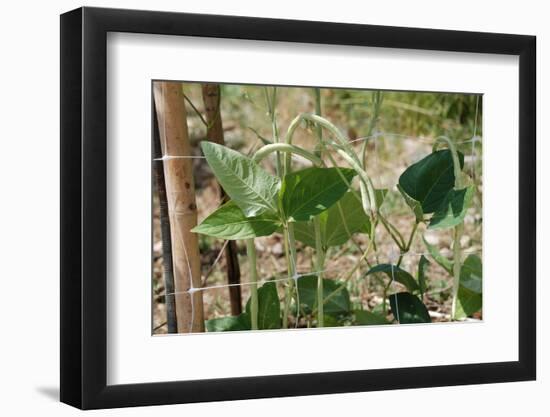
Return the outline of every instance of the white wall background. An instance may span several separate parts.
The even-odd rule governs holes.
[[[0,21],[1,41],[0,87],[0,187],[2,198],[0,209],[0,278],[3,285],[0,294],[0,318],[2,329],[0,348],[0,410],[2,415],[75,415],[78,411],[57,402],[58,389],[59,231],[59,14],[82,5],[78,1],[61,0],[54,3],[37,1],[9,2],[3,5]],[[539,213],[550,212],[550,196],[544,185],[550,178],[550,163],[542,167],[543,155],[550,155],[550,146],[541,139],[549,133],[549,121],[542,120],[550,98],[550,85],[543,75],[549,73],[550,47],[550,27],[547,23],[544,2],[529,0],[509,2],[484,2],[466,0],[450,3],[435,1],[400,1],[368,3],[349,0],[334,2],[280,0],[268,3],[251,0],[204,0],[192,2],[158,0],[88,1],[86,5],[206,13],[227,14],[465,30],[535,34],[538,38],[538,81],[539,195],[538,252],[539,262],[538,293],[538,378],[536,382],[290,398],[102,411],[93,414],[147,416],[161,412],[166,415],[219,415],[224,417],[250,415],[275,416],[302,413],[331,416],[344,412],[357,415],[398,415],[405,412],[410,417],[437,413],[447,416],[510,415],[550,409],[545,398],[550,389],[550,367],[547,357],[550,342],[549,309],[543,306],[543,296],[550,288],[543,269],[543,258],[550,249],[550,221]]]

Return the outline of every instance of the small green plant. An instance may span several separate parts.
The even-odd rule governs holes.
[[[413,214],[408,237],[380,210],[390,189],[375,189],[366,168],[366,145],[358,153],[337,127],[320,115],[320,93],[315,90],[316,114],[302,113],[292,121],[282,142],[275,116],[276,91],[265,89],[265,95],[272,127],[272,140],[262,138],[263,145],[251,158],[227,147],[209,142],[202,142],[202,151],[212,171],[230,199],[207,217],[193,231],[204,235],[227,240],[245,240],[250,271],[250,296],[245,311],[239,316],[208,320],[205,328],[210,331],[273,329],[303,326],[311,327],[388,324],[394,321],[402,324],[432,322],[423,298],[430,292],[427,275],[430,263],[427,257],[421,255],[415,276],[402,267],[403,257],[409,252],[419,230],[453,229],[453,259],[444,258],[436,248],[424,239],[425,246],[432,259],[453,277],[452,292],[452,320],[459,319],[475,314],[481,307],[481,259],[471,254],[463,261],[460,243],[465,215],[474,195],[475,186],[464,170],[464,155],[457,151],[452,139],[441,137],[436,140],[432,152],[403,171],[395,188]],[[282,235],[287,266],[287,279],[260,283],[258,279],[254,239],[276,233]],[[370,311],[353,306],[347,287],[352,280],[364,280],[376,275],[383,283],[384,291],[381,307]],[[342,272],[339,280],[324,278],[325,263],[329,250],[349,243],[358,247],[363,254],[351,270]],[[377,230],[383,227],[399,251],[397,262],[378,262],[373,266],[368,259],[370,253],[377,251]],[[304,123],[315,128],[316,147],[310,150],[293,145],[293,134]],[[297,273],[297,242],[312,248],[315,254],[311,271]],[[373,96],[374,111],[369,126],[370,134],[379,116],[382,94],[378,93]],[[312,166],[293,171],[291,155],[297,155],[308,160]],[[275,157],[276,175],[271,174],[260,164],[270,155]],[[353,237],[358,234],[365,235],[369,244],[360,248]],[[391,293],[393,283],[398,283],[407,291]],[[279,282],[283,282],[284,296],[281,302],[277,288]]]

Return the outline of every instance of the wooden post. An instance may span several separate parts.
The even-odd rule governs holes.
[[[197,224],[197,213],[193,173],[193,158],[180,158],[192,155],[187,126],[187,117],[181,83],[173,82],[155,82],[153,86],[154,99],[158,120],[162,148],[164,157],[164,169],[171,230],[172,253],[174,272],[174,286],[176,294],[176,312],[178,332],[204,332],[204,319],[202,295],[202,291],[193,291],[189,294],[190,289],[201,288],[201,271],[198,235],[189,231]]]
[[[220,88],[219,84],[202,83],[202,94],[206,116],[206,122],[208,123],[207,136],[207,140],[223,145],[224,139],[223,127],[220,108],[221,99]],[[239,315],[242,311],[241,288],[238,284],[240,283],[240,269],[238,261],[236,241],[228,241],[225,251],[227,270],[227,276],[228,284],[233,285],[228,288],[229,292],[231,311],[231,315]],[[226,201],[226,196],[220,185],[219,189],[221,201]]]
[[[153,124],[153,155],[155,159],[153,165],[155,184],[159,201],[160,221],[162,247],[163,267],[163,274],[165,295],[165,299],[167,330],[168,333],[177,333],[177,326],[175,306],[174,284],[171,237],[169,214],[169,208],[167,199],[163,165],[160,135],[156,111],[154,111]]]

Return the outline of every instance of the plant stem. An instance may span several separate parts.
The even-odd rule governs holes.
[[[276,87],[273,88],[273,94],[270,98],[269,90],[265,86],[264,93],[269,115],[271,120],[273,141],[274,143],[263,147],[257,151],[253,158],[256,162],[260,162],[264,158],[272,152],[276,152],[276,171],[278,176],[282,180],[285,174],[290,171],[290,156],[292,151],[315,163],[319,162],[314,155],[300,148],[294,147],[289,143],[280,143],[276,117]],[[291,251],[289,248],[289,232],[286,223],[283,227],[283,240],[285,257],[287,261],[287,268],[289,280],[285,288],[285,294],[283,306],[282,328],[288,328],[288,319],[294,284],[295,267],[295,262],[292,258],[291,253],[295,253],[295,248]],[[283,170],[280,152],[286,152],[288,156],[289,160],[287,168],[285,159],[285,165]]]
[[[408,241],[406,246],[405,247],[401,252],[397,263],[398,268],[401,264],[404,255],[409,252],[413,239],[418,227],[418,223],[415,222]]]
[[[401,251],[404,251],[406,246],[405,245],[403,238],[399,231],[381,215],[379,214],[378,218],[380,219],[383,225],[394,241]]]
[[[379,90],[374,93],[374,108],[372,116],[370,120],[369,125],[367,132],[366,138],[372,138],[372,133],[376,124],[377,120],[379,116],[381,106],[383,99],[382,94]],[[368,139],[363,142],[362,149],[362,156],[361,160],[364,168],[366,165],[366,157],[367,143]]]
[[[418,223],[415,222],[415,223],[412,230],[407,244],[405,249],[407,250],[405,251],[409,251],[412,243],[413,239],[418,227]]]
[[[273,88],[273,94],[270,99],[268,88],[264,87],[264,92],[269,115],[271,120],[273,142],[278,144],[279,140],[279,136],[276,118],[276,114],[275,110],[276,106],[276,87]],[[281,159],[280,154],[281,153],[277,152],[276,159],[276,171],[279,176],[282,174]]]
[[[252,283],[250,286],[251,295],[250,296],[250,312],[251,326],[252,330],[258,330],[258,305],[257,280],[256,257],[256,251],[254,243],[254,239],[246,239],[247,250],[247,254],[249,263],[250,271],[250,282]]]
[[[325,255],[321,240],[321,230],[319,216],[315,216],[313,221],[314,223],[316,251],[316,270],[318,271],[317,276],[317,298],[318,312],[317,316],[318,320],[318,327],[324,327],[324,296],[323,279],[324,259]],[[319,87],[314,89],[315,95],[315,111],[317,116],[321,116],[321,96]],[[316,129],[319,146],[318,154],[319,158],[322,158],[322,153],[324,146],[322,136],[322,127],[317,123]]]
[[[294,278],[296,274],[295,263],[295,245],[293,231],[292,232],[292,239],[290,236],[289,230],[292,225],[288,224],[283,226],[283,236],[285,255],[287,259],[288,281],[285,291],[285,297],[283,309],[283,328],[288,328],[288,318],[290,311],[290,307],[294,286]],[[293,245],[294,249],[290,249]],[[290,243],[292,240],[292,245]]]
[[[459,287],[460,283],[461,261],[461,252],[460,241],[462,233],[463,228],[462,224],[455,226],[455,233],[453,245],[453,294],[452,299],[451,320],[456,320],[456,307]]]
[[[463,230],[463,223],[455,226],[454,230],[453,249],[453,292],[451,312],[451,320],[456,320],[456,314],[457,300],[460,282],[461,260],[461,251],[460,242]],[[440,143],[446,144],[451,152],[453,160],[455,183],[454,189],[456,190],[462,188],[462,172],[457,150],[454,142],[445,136],[442,136],[437,138],[433,146],[433,150],[435,151]]]
[[[322,112],[321,111],[321,95],[319,87],[314,89],[315,95],[315,111],[316,115],[321,116]],[[320,147],[321,147],[318,153],[318,156],[321,156],[322,152],[322,128],[318,123],[316,126],[317,136],[319,143]]]
[[[294,228],[292,223],[288,223],[287,225],[288,233],[288,239],[290,254],[290,260],[292,277],[295,277],[297,270],[296,271],[297,259],[296,246],[294,234]]]
[[[294,234],[294,227],[293,223],[288,223],[288,238],[290,254],[291,268],[292,278],[291,282],[295,282],[297,286],[297,261],[296,244]],[[296,288],[296,301],[297,305],[296,310],[296,325],[298,324],[300,307],[299,303],[299,299],[298,288]]]
[[[297,261],[293,224],[291,223],[286,223],[283,225],[284,231],[284,237],[287,257],[289,281],[285,293],[285,298],[283,324],[283,328],[288,328],[288,318],[296,274],[296,259]],[[289,174],[291,171],[291,153],[287,153],[284,160],[283,175]],[[290,135],[287,133],[284,144],[291,145],[292,133]],[[298,322],[299,309],[299,305],[297,306],[296,323]],[[297,126],[297,123],[292,130],[293,132]],[[289,132],[291,129],[289,126]]]
[[[398,267],[400,267],[401,263],[403,259],[404,253],[402,252],[399,257],[396,265]]]
[[[285,288],[285,293],[283,309],[282,328],[288,328],[288,318],[290,306],[290,302],[292,293],[292,284],[293,284],[291,268],[290,263],[290,258],[288,240],[288,232],[285,226],[283,229],[283,237],[284,251],[287,262],[287,273],[289,279]]]
[[[321,234],[319,217],[315,216],[314,221],[315,238],[316,248],[316,260],[317,280],[318,278],[317,287],[318,323],[318,327],[324,327],[324,309],[323,300],[324,296],[323,281],[323,275],[322,271],[324,267],[324,252],[321,241]]]
[[[358,260],[354,266],[343,279],[344,282],[348,281],[358,269],[362,261],[366,259],[370,250],[372,241],[371,243],[370,241],[367,247],[360,259]],[[346,285],[342,284],[339,286],[324,298],[322,303],[318,303],[318,305],[312,311],[312,315],[315,315],[319,309],[319,306],[323,306],[343,289]]]

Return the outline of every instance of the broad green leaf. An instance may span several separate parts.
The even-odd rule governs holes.
[[[451,151],[446,149],[434,152],[407,168],[399,178],[399,184],[405,193],[413,199],[420,202],[424,214],[432,213],[438,209],[445,199],[449,191],[453,189],[455,184],[455,179],[453,163]],[[464,163],[464,155],[459,152],[459,160],[462,168]]]
[[[353,234],[358,232],[362,232],[366,229],[370,229],[370,218],[364,213],[361,202],[350,192],[347,192],[338,202],[319,215],[319,219],[321,232],[321,241],[324,248],[341,245],[348,241]],[[307,222],[296,222],[294,226],[294,231],[296,239],[311,247],[315,247],[315,236],[313,222],[309,221]]]
[[[295,239],[313,248],[316,248],[315,233],[313,223],[312,221],[306,221],[302,222],[294,222],[294,235]]]
[[[397,188],[403,197],[408,206],[410,207],[414,214],[416,219],[416,223],[419,223],[423,221],[423,212],[421,203],[408,195],[399,184],[397,184]]]
[[[258,329],[277,329],[281,328],[281,316],[280,303],[277,291],[276,284],[273,282],[265,282],[258,290]],[[245,307],[246,314],[250,317],[250,298]]]
[[[324,327],[340,327],[344,326],[344,321],[340,320],[339,318],[332,315],[326,314],[324,314]]]
[[[255,216],[267,212],[275,213],[277,209],[276,198],[280,184],[278,179],[268,173],[252,160],[236,151],[221,145],[210,142],[202,141],[201,147],[208,163],[222,187],[229,196],[241,209],[246,217]]]
[[[338,172],[339,169],[349,184],[356,174],[354,170],[345,168],[324,168],[312,167],[288,174],[284,178],[281,188],[280,197],[280,203],[286,219],[296,221],[307,221],[313,216],[317,215],[326,210],[342,198],[349,186],[343,180]]]
[[[461,268],[460,275],[460,285],[478,294],[482,294],[482,261],[478,256],[470,254],[465,260]]]
[[[417,297],[409,293],[402,292],[400,293],[392,294],[389,298],[390,301],[391,311],[396,320],[401,324],[422,323],[431,323],[431,319],[429,315],[428,311],[422,301]]]
[[[452,261],[445,257],[441,254],[436,246],[431,244],[427,242],[424,236],[423,241],[431,256],[434,260],[437,263],[443,268],[450,274],[453,275],[453,261]]]
[[[426,279],[426,275],[425,277],[427,267],[429,266],[429,262],[427,258],[423,255],[421,255],[418,266],[418,271],[417,278],[421,295],[423,295],[425,292],[427,288]]]
[[[328,210],[320,215],[322,217],[321,221],[322,225],[322,237],[325,247],[328,247],[341,245],[348,241],[353,234],[364,230],[370,227],[370,220],[364,211],[361,203],[351,192],[347,192],[339,201]]]
[[[431,218],[429,227],[430,229],[443,228],[450,228],[462,223],[472,199],[474,192],[474,186],[470,186],[460,190],[450,190],[442,204],[435,212],[432,218]]]
[[[231,200],[220,207],[206,218],[201,224],[192,229],[192,232],[229,240],[244,239],[270,235],[275,232],[279,225],[278,220],[272,215],[266,214],[250,217],[245,217],[241,209]]]
[[[473,291],[461,285],[459,287],[458,294],[456,312],[456,317],[460,319],[460,318],[464,318],[472,315],[481,309],[482,305],[482,294]]]
[[[211,332],[236,331],[243,330],[250,330],[250,320],[246,314],[243,313],[238,316],[230,316],[219,318],[207,320],[205,322],[206,331]]]
[[[389,278],[394,280],[402,284],[411,292],[417,292],[420,290],[418,285],[415,279],[406,271],[394,265],[388,264],[379,264],[371,268],[367,273],[367,275],[375,273],[385,273]]]
[[[323,289],[324,299],[330,298],[324,304],[324,313],[329,314],[344,314],[350,311],[351,305],[348,290],[340,283],[330,279],[323,279]],[[316,275],[309,275],[298,278],[298,293],[301,305],[308,314],[317,308],[317,285],[318,279]]]
[[[355,319],[355,323],[358,325],[380,325],[391,324],[383,315],[374,313],[369,311],[360,310],[356,310],[352,313],[354,313]]]

